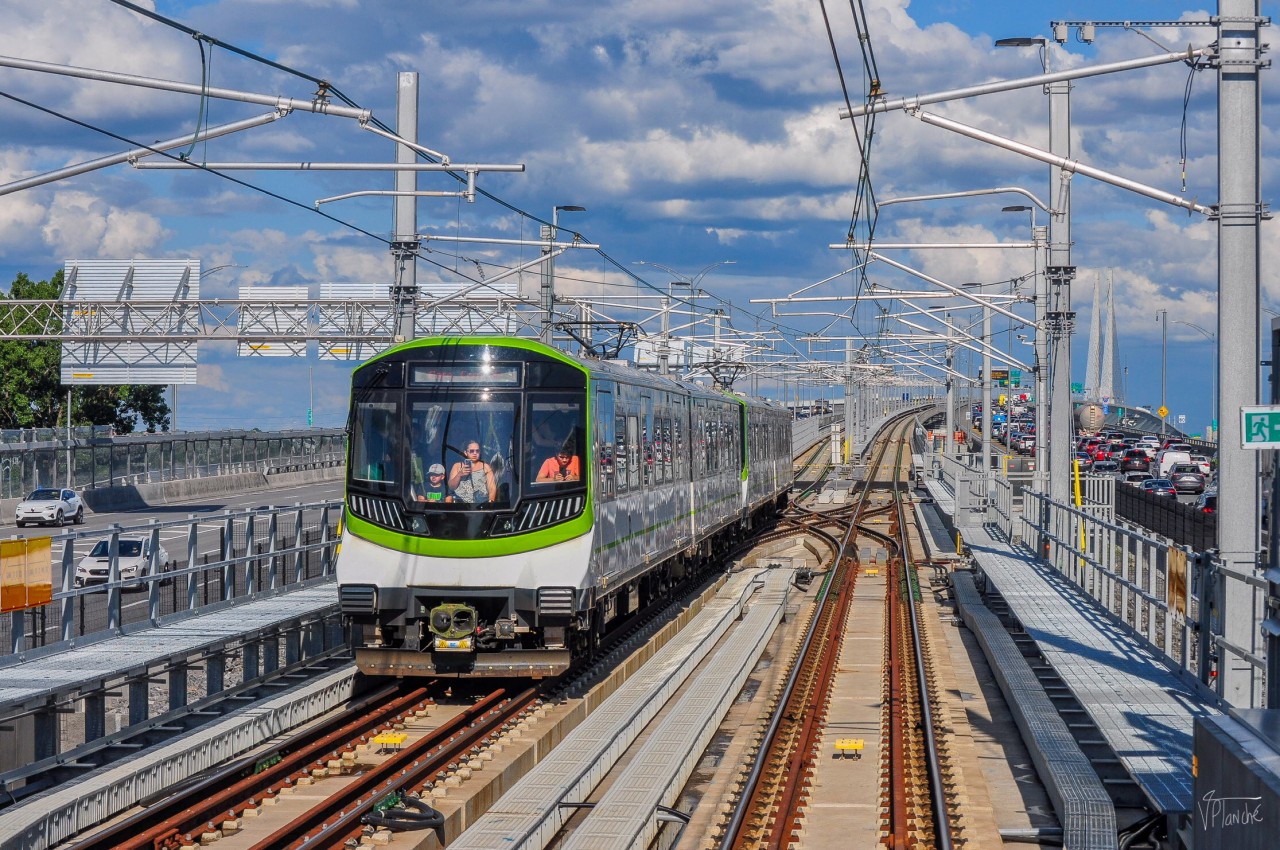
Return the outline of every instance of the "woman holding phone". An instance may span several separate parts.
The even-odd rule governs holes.
[[[497,489],[496,478],[491,467],[480,459],[480,444],[475,441],[469,441],[465,448],[463,460],[454,464],[448,478],[449,487],[458,501],[474,504],[496,501]]]

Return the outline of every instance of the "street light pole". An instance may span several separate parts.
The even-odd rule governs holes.
[[[1035,424],[1036,434],[1034,451],[1035,473],[1033,480],[1033,491],[1044,492],[1041,484],[1047,480],[1048,469],[1049,403],[1048,374],[1048,335],[1045,321],[1047,310],[1047,278],[1042,272],[1042,250],[1048,245],[1048,228],[1044,226],[1037,227],[1035,223],[1035,206],[1017,205],[1002,208],[1002,212],[1029,212],[1034,246],[1033,250],[1034,334],[1033,348],[1034,352]]]
[[[671,301],[672,287],[677,285],[684,286],[690,286],[689,281],[681,280],[668,281],[667,290],[663,300],[661,331],[661,347],[659,353],[659,373],[663,375],[669,375],[670,340],[669,319],[671,307]]]
[[[1161,436],[1163,441],[1166,433],[1166,421],[1167,411],[1166,388],[1167,339],[1167,309],[1158,311],[1162,325],[1162,346],[1161,369],[1161,404],[1160,409],[1165,412],[1160,414],[1161,424]]]
[[[1181,324],[1192,328],[1200,333],[1213,344],[1214,354],[1211,375],[1211,427],[1214,433],[1215,442],[1218,429],[1217,416],[1217,400],[1216,387],[1217,365],[1217,338],[1215,334],[1196,324],[1182,320],[1171,320],[1176,324]]]
[[[1072,439],[1074,413],[1071,392],[1071,338],[1074,328],[1074,313],[1071,309],[1070,285],[1075,273],[1071,253],[1071,191],[1070,174],[1059,164],[1050,168],[1050,204],[1056,213],[1051,217],[1048,235],[1048,259],[1045,269],[1047,303],[1045,317],[1053,344],[1048,366],[1054,378],[1047,390],[1052,394],[1049,416],[1048,436],[1052,438],[1053,450],[1049,456],[1049,495],[1052,500],[1064,504],[1069,502],[1072,461]],[[1071,156],[1070,121],[1070,81],[1062,80],[1045,85],[1049,100],[1049,152],[1068,161]],[[1051,44],[1043,37],[998,39],[995,46],[1025,47],[1039,46],[1043,72],[1050,73]],[[1045,437],[1038,436],[1037,445]]]
[[[560,211],[573,212],[586,212],[586,207],[575,205],[558,205],[553,208],[552,222],[550,227],[543,227],[543,234],[547,244],[543,251],[546,258],[543,264],[540,297],[542,319],[539,338],[544,344],[551,345],[553,341],[554,304],[555,300],[554,287],[554,245],[558,232],[558,215]]]

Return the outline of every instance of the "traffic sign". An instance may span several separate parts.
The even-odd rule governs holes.
[[[1269,449],[1280,448],[1280,404],[1271,406],[1245,406],[1241,407],[1242,449]]]
[[[1163,419],[1167,416],[1169,412],[1167,406],[1161,405],[1156,411],[1159,417]]]

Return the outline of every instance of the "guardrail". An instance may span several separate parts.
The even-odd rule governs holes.
[[[0,654],[1,668],[23,653],[53,651],[163,623],[202,608],[275,592],[287,585],[332,577],[342,506],[340,500],[226,512],[126,527],[116,525],[105,531],[75,531],[52,537],[54,601],[0,618]],[[157,553],[162,529],[186,529],[185,552],[171,552],[171,563],[159,563],[154,553],[143,577],[127,583],[121,580],[117,557],[104,584],[76,587],[77,545],[91,538],[119,539],[123,534],[150,538],[149,552]]]
[[[1201,595],[1222,577],[1208,557],[1199,557],[1192,549],[1130,527],[1103,520],[1084,507],[1067,506],[1038,493],[1028,494],[1030,509],[1021,515],[1021,530],[1013,541],[1033,541],[1038,551],[1047,546],[1047,561],[1147,643],[1186,680],[1213,692],[1221,645],[1214,632],[1220,632],[1220,623],[1207,622],[1202,613],[1210,610]],[[1244,654],[1237,654],[1250,663],[1262,663]],[[1263,581],[1261,592],[1265,598],[1266,589]]]
[[[1267,611],[1267,579],[1225,563],[1207,538],[1194,536],[1213,526],[1215,519],[1165,497],[1149,497],[1108,477],[1081,477],[1081,505],[1057,503],[1032,484],[1036,475],[1014,476],[991,470],[984,511],[965,501],[974,496],[973,482],[983,478],[970,456],[937,454],[918,432],[913,443],[928,473],[955,493],[955,519],[959,525],[979,521],[1013,544],[1045,560],[1142,639],[1187,681],[1209,696],[1225,701],[1219,669],[1249,667],[1265,673],[1265,654],[1256,646],[1236,646],[1226,639],[1219,609],[1230,594],[1241,611]],[[1153,501],[1152,509],[1178,514],[1185,533],[1178,540],[1123,519],[1128,500]]]

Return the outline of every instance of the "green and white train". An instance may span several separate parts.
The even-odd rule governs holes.
[[[439,337],[411,341],[388,350],[354,371],[344,522],[337,568],[341,612],[357,635],[358,668],[375,675],[547,676],[563,671],[576,658],[590,654],[617,620],[662,597],[688,572],[706,567],[747,529],[783,506],[792,477],[789,413],[780,407],[637,370],[625,364],[573,357],[535,341],[503,337]]]

